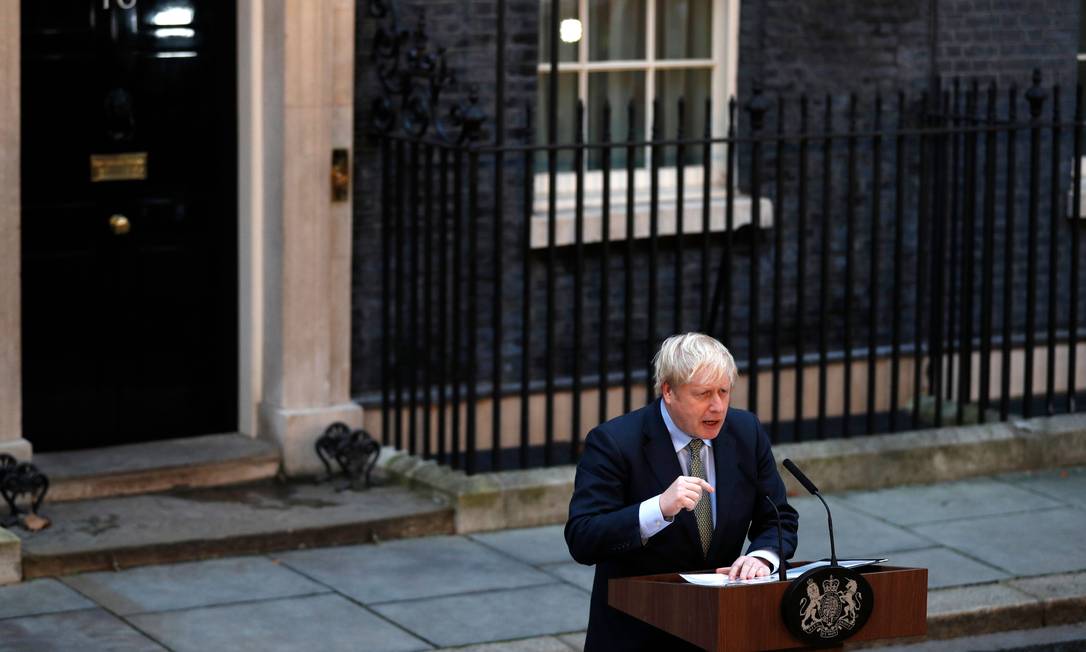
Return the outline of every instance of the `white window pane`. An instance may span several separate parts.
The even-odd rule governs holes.
[[[645,141],[645,73],[641,71],[593,73],[589,75],[589,93],[588,110],[589,142],[605,142],[603,114],[604,108],[608,103],[611,107],[610,138],[612,142],[624,142],[630,139],[632,126],[632,141]],[[627,165],[627,150],[624,146],[611,149],[611,163],[613,168],[621,168]],[[590,170],[602,167],[602,149],[592,149],[587,157]],[[639,167],[644,165],[644,148],[640,147],[636,150],[634,165]],[[634,110],[634,118],[631,126],[628,115],[628,106],[632,99]]]
[[[669,140],[676,139],[679,132],[679,99],[684,101],[682,131],[684,139],[702,138],[706,118],[705,103],[711,91],[710,71],[706,69],[673,70],[660,71],[656,73],[657,110],[661,113],[656,116],[661,130],[660,135],[661,139]],[[688,145],[684,149],[683,164],[699,164],[703,158],[700,146]],[[674,165],[676,161],[677,147],[670,146],[663,149],[663,165]]]
[[[558,78],[558,100],[554,107],[557,119],[557,133],[554,140],[559,144],[566,144],[574,142],[576,134],[577,73],[559,73]],[[550,136],[549,129],[551,107],[549,102],[550,94],[550,73],[541,73],[538,77],[537,105],[534,119],[537,144],[548,144]],[[573,153],[569,149],[558,152],[558,171],[573,169]],[[543,151],[538,154],[536,160],[536,171],[545,172],[549,169],[547,152]]]
[[[551,59],[551,10],[555,0],[541,0],[540,6],[538,38],[540,63],[548,63]],[[580,20],[577,0],[559,0],[559,21],[568,20]],[[576,42],[569,43],[560,41],[559,53],[559,60],[563,62],[573,62],[578,60],[578,46]]]
[[[712,57],[711,46],[712,6],[711,0],[658,0],[656,4],[656,57],[660,59],[707,58]]]
[[[590,0],[589,7],[589,60],[642,60],[646,58],[646,0]]]

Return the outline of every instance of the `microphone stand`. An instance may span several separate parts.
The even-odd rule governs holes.
[[[832,516],[828,506],[819,491],[814,493],[814,494],[823,504],[827,512],[828,527],[831,552],[831,567],[838,567],[838,562],[835,549],[834,533],[832,525]]]
[[[776,504],[767,494],[762,494],[773,508],[776,518],[776,525],[778,544],[778,580],[782,582],[787,582],[786,563],[783,557],[783,538],[779,510]]]
[[[744,467],[737,465],[737,468],[743,477],[748,481],[758,494],[764,497],[772,507],[776,517],[776,526],[778,545],[778,575],[779,581],[787,582],[786,567],[786,561],[784,558],[783,539],[781,521],[778,507],[768,494],[763,491],[754,479]]]
[[[782,464],[804,487],[810,493],[818,498],[822,503],[827,513],[828,524],[831,552],[831,567],[839,567],[837,560],[832,523],[832,516],[828,505],[815,485],[790,459],[785,459]]]

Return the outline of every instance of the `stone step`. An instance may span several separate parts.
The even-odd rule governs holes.
[[[283,483],[273,480],[241,486],[177,490],[163,493],[93,499],[49,504],[41,511],[53,522],[49,528],[33,533],[18,529],[14,531],[21,539],[23,579],[64,574],[315,547],[334,546],[400,538],[453,533],[453,510],[444,499],[396,485],[375,487],[362,491],[337,491],[331,484]]]
[[[278,472],[280,460],[278,448],[272,443],[236,433],[223,434],[165,440],[94,449],[35,454],[32,461],[50,480],[47,503],[152,493],[190,487],[211,487],[252,482],[272,478]]]

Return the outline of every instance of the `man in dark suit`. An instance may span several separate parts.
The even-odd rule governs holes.
[[[564,534],[572,557],[581,564],[596,564],[585,650],[671,650],[689,648],[687,643],[608,606],[607,583],[611,578],[715,568],[733,578],[746,579],[767,575],[793,554],[797,544],[798,514],[787,502],[784,485],[776,469],[767,433],[752,413],[729,408],[730,392],[737,375],[734,359],[720,342],[704,334],[690,333],[668,337],[654,359],[656,389],[661,398],[640,409],[595,427],[586,437]],[[783,533],[783,550],[778,549],[776,517],[765,496],[778,505]],[[750,545],[745,555],[740,554],[749,532]]]

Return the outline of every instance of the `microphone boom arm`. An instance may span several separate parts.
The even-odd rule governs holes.
[[[790,459],[784,459],[782,464],[801,484],[810,493],[818,498],[822,503],[827,513],[828,526],[831,551],[831,566],[838,567],[832,523],[832,516],[828,505],[815,485]]]
[[[783,540],[779,510],[776,504],[768,495],[763,493],[764,498],[768,501],[773,508],[776,516],[776,525],[778,544],[778,579],[782,582],[787,582],[786,565],[785,560],[783,557],[784,552],[783,545]]]
[[[831,566],[837,567],[838,563],[835,548],[834,533],[832,523],[832,516],[826,502],[820,493],[813,494],[821,501],[826,509],[827,513],[829,536],[831,552]]]

